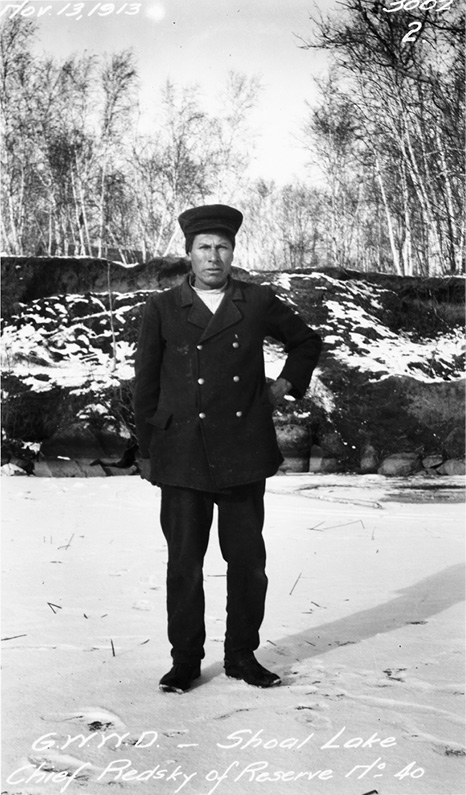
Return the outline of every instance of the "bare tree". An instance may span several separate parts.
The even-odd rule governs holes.
[[[103,95],[103,102],[100,123],[98,151],[99,155],[100,169],[98,193],[99,197],[98,206],[98,257],[103,255],[104,236],[107,228],[111,228],[111,207],[107,201],[109,189],[108,180],[111,164],[118,162],[118,157],[123,140],[128,134],[128,124],[134,109],[134,92],[137,75],[134,56],[131,49],[111,55],[103,65],[100,76]]]
[[[359,121],[357,109],[351,97],[342,90],[338,83],[338,74],[336,70],[331,70],[326,81],[316,80],[322,98],[317,107],[308,107],[308,116],[303,126],[304,144],[309,153],[314,164],[320,168],[325,178],[325,185],[321,191],[321,198],[325,204],[326,214],[326,225],[323,233],[326,249],[326,260],[328,264],[339,267],[347,264],[351,254],[355,223],[359,210],[360,194],[359,190],[360,176],[360,165],[358,160],[360,140]]]
[[[26,224],[28,198],[31,192],[33,177],[31,162],[34,156],[34,128],[35,120],[30,111],[31,89],[34,73],[32,50],[32,42],[36,32],[36,23],[18,16],[1,24],[0,32],[0,79],[1,83],[0,102],[2,133],[2,248],[9,253],[22,254],[25,249],[24,233]]]

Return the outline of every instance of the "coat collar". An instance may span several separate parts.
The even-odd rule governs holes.
[[[240,283],[230,277],[223,300],[216,312],[212,314],[190,285],[188,276],[180,286],[181,307],[191,307],[188,314],[187,321],[205,330],[199,340],[204,341],[242,320],[243,314],[236,302],[245,300]]]

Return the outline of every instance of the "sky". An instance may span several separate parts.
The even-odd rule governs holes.
[[[180,86],[199,84],[207,109],[224,88],[229,70],[260,77],[263,88],[254,120],[259,134],[256,159],[251,174],[283,183],[304,175],[309,156],[299,142],[302,124],[306,114],[306,101],[316,101],[314,78],[325,75],[326,61],[324,53],[299,48],[299,36],[306,38],[313,30],[309,17],[317,9],[323,13],[336,9],[333,0],[255,0],[145,0],[139,3],[117,0],[113,3],[95,1],[71,2],[66,0],[29,0],[27,7],[35,10],[26,12],[39,26],[38,51],[62,57],[81,52],[110,53],[133,47],[137,60],[140,82],[140,102],[146,124],[151,124],[160,90],[168,78]]]

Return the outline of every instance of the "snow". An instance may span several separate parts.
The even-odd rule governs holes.
[[[273,279],[275,284],[282,287],[286,290],[291,290],[291,275],[287,273],[283,273]]]
[[[22,476],[26,474],[25,471],[16,465],[11,463],[8,463],[1,466],[1,471],[3,475],[14,476]]]
[[[445,379],[435,375],[433,368],[434,363],[442,365],[447,369],[454,358],[460,355],[460,348],[462,340],[462,336],[459,331],[457,334],[444,335],[440,345],[438,340],[428,340],[418,343],[401,336],[397,339],[392,339],[388,342],[382,341],[370,341],[356,334],[352,334],[353,339],[361,353],[355,353],[354,348],[341,344],[334,354],[337,359],[365,371],[371,371],[379,373],[384,370],[386,376],[393,375],[409,375],[426,382],[439,382]]]
[[[114,387],[133,378],[135,346],[138,324],[135,320],[150,291],[139,290],[132,292],[112,292],[113,322],[103,294],[52,296],[21,305],[21,311],[3,331],[1,346],[3,372],[15,373],[31,390],[43,393],[56,387],[70,387],[78,394],[85,394],[99,388]],[[348,280],[342,282],[324,273],[312,272],[307,274],[276,273],[265,283],[273,285],[280,297],[293,307],[300,306],[310,281],[314,290],[322,290],[322,308],[319,323],[311,322],[324,336],[326,355],[340,366],[366,373],[370,380],[379,380],[392,376],[409,376],[425,382],[436,382],[461,378],[464,349],[463,328],[440,333],[428,339],[419,339],[419,335],[404,331],[394,331],[388,327],[384,300],[391,292],[374,284]],[[281,347],[267,343],[265,349],[266,373],[269,378],[275,378],[280,374],[285,358]]]
[[[170,664],[165,629],[165,544],[158,522],[160,491],[135,477],[76,479],[3,477],[3,786],[4,795],[53,795],[60,792],[99,795],[109,786],[122,793],[208,795],[304,794],[327,795],[460,795],[465,792],[463,684],[464,612],[464,505],[431,499],[437,492],[424,493],[424,501],[403,502],[392,480],[377,477],[295,475],[269,478],[266,501],[269,592],[258,659],[283,677],[282,687],[261,691],[225,677],[222,666],[226,569],[213,531],[205,565],[207,643],[201,678],[187,695],[162,694],[157,683]]]

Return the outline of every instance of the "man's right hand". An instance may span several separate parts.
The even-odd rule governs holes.
[[[141,478],[149,481],[150,483],[150,471],[151,467],[149,458],[145,458],[140,460],[140,472]]]

